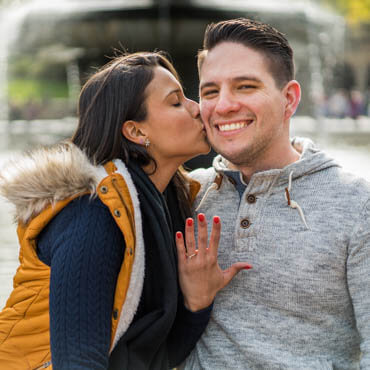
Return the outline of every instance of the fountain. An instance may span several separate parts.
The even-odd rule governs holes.
[[[19,9],[17,12],[14,7],[8,9],[0,8],[0,33],[3,37],[0,37],[0,121],[4,121],[8,119],[9,110],[8,103],[8,62],[10,45],[15,42],[19,27],[27,11],[25,8]]]
[[[63,85],[68,103],[67,115],[73,115],[73,103],[80,85],[91,71],[91,66],[100,66],[108,60],[105,56],[113,54],[113,49],[125,48],[131,51],[161,49],[167,50],[172,56],[183,78],[187,94],[196,99],[198,82],[195,64],[195,56],[202,43],[202,36],[207,23],[223,19],[244,16],[262,20],[275,26],[287,35],[296,53],[297,77],[302,83],[304,91],[303,98],[298,114],[315,116],[314,102],[324,91],[325,79],[330,78],[330,72],[323,76],[322,69],[329,71],[338,52],[338,45],[344,45],[337,40],[343,35],[344,24],[341,18],[324,10],[307,0],[294,1],[290,0],[282,0],[277,7],[276,0],[266,0],[259,2],[252,0],[231,0],[227,2],[218,0],[107,0],[103,2],[94,0],[62,0],[55,2],[40,0],[32,0],[5,11],[1,25],[12,38],[1,42],[6,44],[0,46],[7,53],[1,53],[0,70],[2,86],[6,86],[5,78],[8,74],[10,83],[19,74],[26,73],[19,66],[28,59],[32,61],[32,69],[37,70],[36,63],[40,62],[38,76],[47,75],[48,70],[55,70],[60,76],[58,82]],[[13,112],[6,107],[6,92],[2,89],[0,101],[3,108],[0,119],[9,119],[24,118],[14,116]],[[60,112],[47,112],[45,117],[53,114],[60,118]],[[48,100],[47,104],[50,110],[53,106],[53,101]],[[8,59],[14,67],[8,68]]]
[[[286,34],[295,52],[297,78],[301,83],[303,91],[302,98],[293,127],[307,129],[310,136],[326,135],[318,107],[332,81],[332,71],[338,57],[343,55],[345,25],[342,18],[321,8],[310,0],[280,0],[277,7],[276,0],[230,0],[226,3],[222,0],[104,0],[61,0],[54,2],[43,0],[30,0],[6,10],[2,28],[10,27],[5,34],[12,34],[12,39],[0,46],[7,53],[0,53],[0,78],[1,86],[6,86],[5,80],[8,76],[8,86],[14,86],[17,80],[21,79],[23,95],[30,93],[18,104],[11,90],[9,94],[2,91],[0,95],[0,104],[3,108],[0,119],[19,120],[26,122],[38,120],[38,135],[52,125],[41,125],[45,120],[58,119],[53,125],[65,126],[64,117],[70,117],[68,123],[73,126],[77,96],[81,85],[97,66],[105,64],[116,49],[129,51],[163,49],[169,52],[183,80],[186,94],[193,99],[198,99],[198,80],[195,55],[202,45],[203,32],[208,23],[224,19],[244,16],[270,23]],[[209,157],[191,162],[190,166],[209,165]],[[24,87],[24,82],[32,84],[27,91]]]

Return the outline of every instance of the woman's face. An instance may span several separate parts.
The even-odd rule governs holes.
[[[146,89],[146,102],[147,116],[145,120],[140,123],[140,127],[150,141],[149,152],[159,165],[164,164],[169,161],[175,161],[181,164],[195,156],[208,153],[210,148],[206,138],[204,127],[200,119],[199,111],[199,107],[197,103],[185,97],[181,86],[177,79],[166,69],[162,67],[154,67],[154,77]]]

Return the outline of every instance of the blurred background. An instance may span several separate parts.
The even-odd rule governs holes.
[[[70,136],[76,125],[76,104],[81,86],[96,69],[106,63],[118,51],[167,50],[183,80],[186,96],[198,100],[198,79],[196,67],[196,53],[202,46],[203,33],[208,23],[243,16],[269,23],[285,33],[295,52],[296,76],[303,88],[302,101],[292,123],[292,135],[309,136],[336,158],[345,168],[370,180],[370,31],[370,0],[100,0],[0,0],[0,167],[10,156],[37,145],[50,144]],[[17,265],[18,246],[11,206],[0,198],[0,307],[4,305],[12,284],[12,276]],[[189,161],[188,168],[209,166],[214,153]]]

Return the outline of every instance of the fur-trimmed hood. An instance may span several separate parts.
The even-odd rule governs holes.
[[[15,205],[16,210],[15,219],[23,223],[27,223],[32,218],[38,215],[47,206],[80,193],[89,192],[94,195],[99,179],[97,172],[98,168],[92,164],[84,152],[80,150],[77,146],[69,142],[63,142],[50,147],[45,147],[33,150],[9,161],[0,171],[0,195],[4,197],[10,202]]]

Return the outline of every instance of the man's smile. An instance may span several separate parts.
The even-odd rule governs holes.
[[[246,120],[242,120],[230,122],[231,121],[225,122],[219,122],[214,124],[214,126],[219,132],[226,133],[235,133],[242,130],[253,123],[254,119],[250,119]]]

